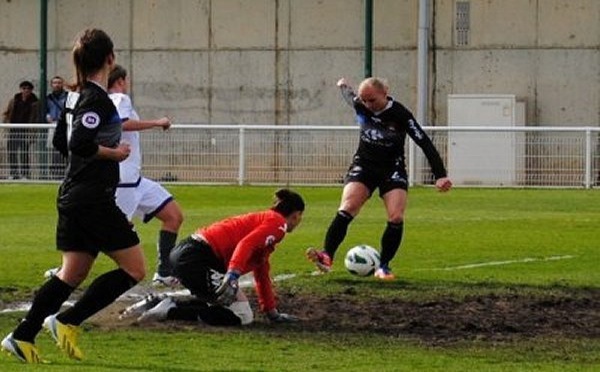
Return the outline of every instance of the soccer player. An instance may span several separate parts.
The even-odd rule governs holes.
[[[86,29],[77,36],[72,52],[76,75],[75,92],[70,92],[56,129],[53,144],[64,155],[68,155],[67,173],[59,188],[57,202],[58,217],[56,239],[57,248],[62,252],[62,265],[60,271],[45,282],[35,295],[30,310],[16,328],[0,342],[3,349],[25,363],[36,363],[41,361],[34,339],[44,325],[68,357],[79,360],[84,356],[77,343],[81,323],[111,303],[122,294],[134,286],[145,277],[145,262],[139,239],[126,217],[116,204],[114,196],[119,179],[119,163],[127,158],[130,152],[129,145],[120,143],[121,135],[121,121],[115,107],[106,91],[109,73],[114,65],[115,59],[112,39],[103,31],[98,29]],[[88,275],[100,251],[107,254],[119,267],[95,278],[75,305],[57,314],[63,303]]]
[[[179,229],[183,221],[182,211],[169,192],[160,184],[141,175],[141,167],[142,161],[139,131],[156,128],[169,129],[171,122],[167,116],[154,120],[141,120],[134,108],[128,94],[128,85],[127,72],[121,65],[115,65],[109,76],[108,83],[109,96],[115,105],[123,123],[122,141],[129,144],[131,152],[128,158],[120,163],[120,181],[116,193],[116,203],[131,221],[135,214],[146,223],[154,217],[158,218],[162,223],[158,238],[157,247],[158,257],[157,268],[152,280],[153,284],[161,284],[173,287],[178,282],[171,274],[171,266],[169,262],[169,255],[176,242]]]
[[[174,319],[185,320],[199,320],[212,325],[243,325],[251,323],[254,317],[247,298],[238,285],[238,277],[249,272],[253,272],[260,310],[273,322],[294,322],[299,318],[278,311],[271,280],[269,258],[286,233],[293,231],[301,221],[305,205],[301,195],[287,189],[280,189],[275,194],[275,200],[271,208],[267,210],[231,217],[199,229],[181,242],[174,248],[170,256],[175,275],[180,281],[197,299],[191,303],[179,303],[169,296],[155,307],[142,314],[138,321]]]
[[[374,276],[383,280],[393,280],[395,277],[389,265],[400,245],[402,240],[408,185],[404,154],[405,141],[407,133],[423,151],[429,162],[436,180],[435,184],[439,191],[448,191],[452,186],[441,158],[429,137],[422,129],[408,109],[388,95],[388,87],[384,80],[372,77],[362,81],[358,88],[358,94],[349,86],[345,78],[341,78],[337,83],[346,102],[355,109],[357,123],[360,127],[360,138],[358,147],[345,177],[340,206],[326,233],[323,250],[309,247],[306,252],[307,258],[311,261],[323,272],[330,271],[335,253],[345,237],[349,225],[377,187],[387,212],[387,225],[381,238],[381,263]]]

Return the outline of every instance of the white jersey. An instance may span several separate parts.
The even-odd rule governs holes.
[[[138,131],[122,131],[121,143],[129,143],[131,152],[125,161],[120,162],[120,185],[125,185],[136,184],[139,180],[141,176],[141,169],[142,161],[140,145],[140,135]],[[120,118],[124,121],[128,119],[139,120],[139,116],[133,107],[131,99],[128,95],[121,93],[110,93],[109,96],[116,107]]]

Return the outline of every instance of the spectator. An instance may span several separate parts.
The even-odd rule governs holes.
[[[24,128],[9,128],[7,145],[8,155],[8,159],[10,166],[10,172],[9,179],[30,178],[29,149],[33,139],[31,135],[31,130]],[[33,84],[29,81],[22,81],[19,85],[20,93],[15,94],[13,98],[9,101],[8,105],[3,115],[3,122],[8,123],[28,123],[37,122],[38,115],[35,109],[38,106],[34,104],[39,100],[33,92]]]
[[[62,77],[58,76],[54,76],[51,80],[51,87],[52,91],[47,95],[47,99],[46,122],[56,124],[64,107],[67,96],[67,92],[64,88],[64,81]],[[46,141],[44,143],[45,148],[42,153],[50,156],[45,156],[45,160],[42,164],[48,164],[48,171],[47,175],[49,179],[62,179],[65,167],[65,161],[61,154],[52,147],[52,140],[54,133],[54,128],[50,128],[47,133]]]

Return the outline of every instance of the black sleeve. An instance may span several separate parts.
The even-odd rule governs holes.
[[[75,154],[84,158],[88,158],[94,156],[98,151],[99,146],[95,141],[101,123],[105,121],[107,116],[105,104],[110,104],[114,111],[114,106],[111,100],[104,101],[100,100],[92,92],[81,98],[78,104],[76,112],[73,117],[73,127],[68,145],[70,151]],[[95,125],[84,125],[83,120],[88,121],[94,119]]]
[[[56,126],[52,141],[53,147],[62,154],[65,158],[68,157],[68,150],[67,129],[67,125],[65,117],[65,111],[64,109],[56,125]]]
[[[442,160],[437,150],[429,137],[423,130],[411,114],[408,114],[407,125],[408,123],[407,133],[411,138],[422,150],[427,158],[433,173],[436,179],[442,178],[447,176],[447,172],[445,168]]]

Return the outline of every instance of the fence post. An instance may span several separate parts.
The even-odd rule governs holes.
[[[238,163],[239,161],[238,168],[238,185],[243,185],[245,178],[245,128],[240,126],[239,133],[239,158]]]
[[[591,188],[592,170],[592,150],[591,129],[587,128],[585,131],[585,188],[587,189]]]

